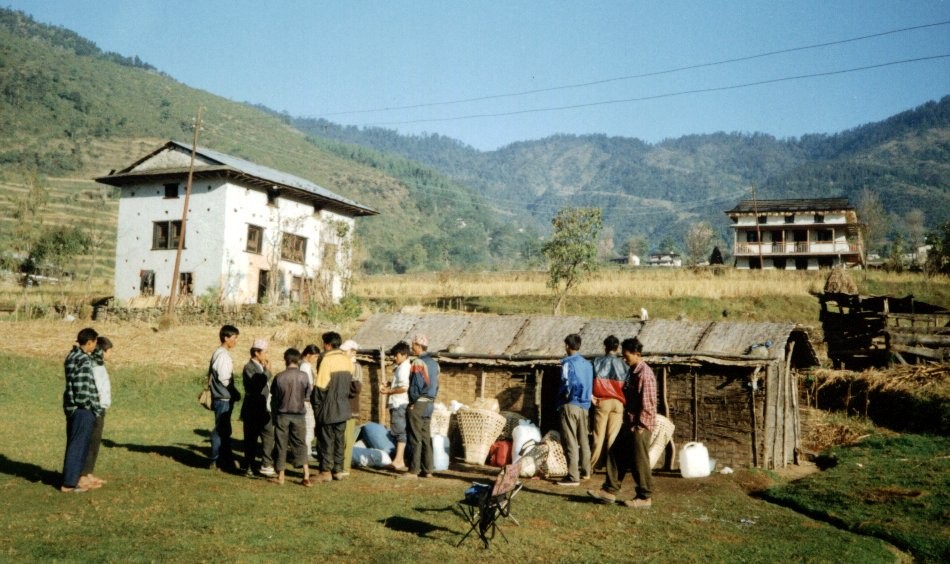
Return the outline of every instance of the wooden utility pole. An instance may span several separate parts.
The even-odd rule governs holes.
[[[197,143],[201,122],[201,113],[202,109],[199,105],[195,122],[192,149],[183,207],[179,236],[168,305],[166,313],[166,317],[170,322],[175,320],[175,311],[179,281],[181,255],[182,255],[185,238],[188,209],[192,185]]]
[[[754,211],[758,245],[759,267],[760,269],[764,269],[763,254],[762,249],[763,243],[757,205],[755,183],[752,183],[752,198]]]

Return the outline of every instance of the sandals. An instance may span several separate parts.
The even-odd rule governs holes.
[[[302,486],[307,487],[311,487],[312,485],[312,481],[308,478],[303,478],[300,483]]]

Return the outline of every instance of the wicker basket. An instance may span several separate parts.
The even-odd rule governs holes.
[[[548,448],[547,457],[540,466],[539,470],[543,477],[550,479],[566,476],[568,472],[568,467],[567,462],[562,445],[558,442],[549,439],[544,441]]]
[[[464,450],[464,459],[466,463],[485,464],[491,446],[498,438],[506,423],[505,418],[499,414],[488,410],[472,409],[461,409],[456,414]]]
[[[655,466],[660,459],[664,452],[666,445],[672,441],[675,425],[667,418],[661,415],[657,414],[655,418],[655,427],[651,439],[651,443],[648,451],[650,464],[651,468]]]
[[[431,417],[430,426],[430,435],[433,436],[439,435],[448,436],[451,415],[451,412],[447,410],[434,410]]]
[[[507,420],[501,434],[500,439],[505,440],[511,440],[513,431],[520,421],[526,419],[524,416],[519,413],[505,411],[500,413]]]

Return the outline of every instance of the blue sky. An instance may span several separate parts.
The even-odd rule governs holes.
[[[832,133],[882,119],[950,93],[950,57],[899,64],[861,71],[708,92],[677,94],[950,54],[950,25],[946,24],[840,44],[688,70],[572,88],[560,87],[668,70],[950,21],[950,1],[668,1],[534,2],[518,1],[354,1],[8,0],[6,6],[26,12],[39,21],[72,29],[105,50],[139,57],[183,83],[237,101],[259,103],[295,116],[322,117],[347,125],[380,125],[406,133],[441,133],[483,150],[560,133],[635,137],[651,142],[687,135],[720,131],[763,132],[782,138],[811,133]],[[418,105],[423,107],[383,111],[364,111]],[[497,96],[545,89],[525,95]],[[477,101],[431,104],[490,97]]]

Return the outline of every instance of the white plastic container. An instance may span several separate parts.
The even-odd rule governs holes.
[[[541,438],[540,429],[528,420],[521,420],[517,426],[512,431],[512,438],[513,442],[512,449],[512,462],[516,461],[521,456],[524,445],[530,441],[541,443]]]
[[[679,454],[679,462],[681,474],[683,478],[699,478],[709,476],[711,467],[708,452],[705,446],[699,442],[689,442],[682,447]]]
[[[444,471],[449,469],[450,458],[449,451],[450,444],[447,437],[440,435],[433,435],[432,438],[433,460],[434,471]]]

